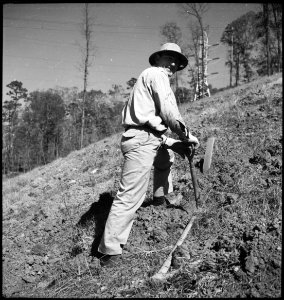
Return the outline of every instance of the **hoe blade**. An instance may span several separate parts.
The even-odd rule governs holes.
[[[203,169],[203,173],[207,172],[209,169],[211,165],[213,150],[214,143],[215,139],[215,137],[210,137],[207,142],[206,146],[206,150],[204,158]]]

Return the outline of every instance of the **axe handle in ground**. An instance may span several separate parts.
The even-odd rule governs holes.
[[[187,157],[189,161],[189,163],[191,175],[193,186],[195,198],[196,204],[196,208],[198,208],[198,203],[199,205],[198,200],[199,196],[198,189],[197,181],[195,171],[193,166],[192,161],[194,154],[194,149],[193,147],[192,153],[191,155],[187,155]]]

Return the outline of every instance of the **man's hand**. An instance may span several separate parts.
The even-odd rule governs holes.
[[[195,149],[197,149],[200,145],[200,144],[198,140],[195,136],[191,135],[188,131],[187,137],[187,141],[186,139],[185,143],[192,144],[193,144]]]
[[[186,127],[184,123],[183,123],[179,120],[177,120],[180,125],[181,130],[182,130],[185,137],[180,137],[182,140],[183,141],[192,145],[193,144],[195,149],[199,147],[200,145],[198,139],[190,133],[189,129]]]
[[[187,142],[188,141],[185,142],[171,138],[169,138],[167,137],[164,141],[163,143],[167,149],[170,149],[177,153],[184,159],[186,155],[187,156],[190,155],[192,151],[192,149],[191,147],[193,143]]]

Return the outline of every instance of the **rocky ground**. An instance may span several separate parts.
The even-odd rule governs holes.
[[[201,144],[194,158],[194,162],[200,194],[200,207],[196,207],[188,161],[177,156],[173,169],[174,189],[188,202],[187,211],[180,205],[151,205],[152,185],[150,184],[144,204],[138,211],[128,242],[118,265],[110,269],[101,268],[95,253],[110,207],[118,186],[122,157],[120,150],[120,133],[53,162],[11,179],[3,179],[3,213],[2,256],[3,276],[2,295],[6,297],[76,297],[80,298],[93,297],[107,298],[112,297],[190,297],[281,297],[282,213],[282,74],[268,78],[264,78],[181,107],[181,111],[194,135],[198,136]],[[150,279],[162,265],[193,215],[196,219],[184,243],[174,253],[168,279],[162,282],[154,282]],[[201,172],[206,142],[211,135],[215,137],[212,165],[207,173]]]

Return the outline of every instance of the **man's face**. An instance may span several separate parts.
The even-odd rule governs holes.
[[[179,65],[179,62],[177,57],[173,55],[165,54],[164,54],[160,56],[157,56],[157,61],[156,59],[157,65],[158,66],[164,68],[167,72],[169,77],[170,77],[176,72]]]

